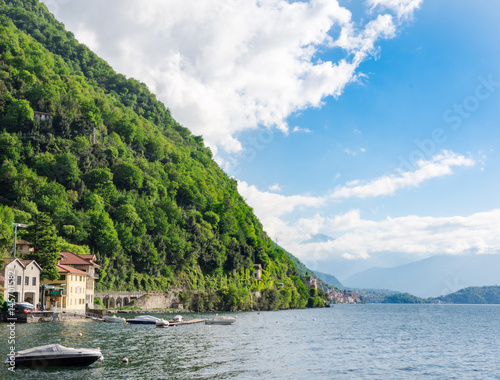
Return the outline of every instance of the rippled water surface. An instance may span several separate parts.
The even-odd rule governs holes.
[[[331,308],[265,312],[233,313],[239,318],[233,326],[209,326],[200,324],[163,328],[147,325],[127,325],[88,321],[55,323],[21,324],[16,325],[16,349],[23,349],[43,344],[58,343],[71,347],[100,347],[106,359],[89,367],[69,369],[61,368],[40,370],[18,369],[13,376],[2,367],[0,378],[33,379],[241,379],[460,379],[500,379],[500,305],[366,305],[336,305]],[[8,353],[8,325],[3,323],[0,327],[0,353],[4,359]],[[185,314],[186,319],[211,317],[211,314]],[[124,357],[129,358],[129,365],[121,364]]]

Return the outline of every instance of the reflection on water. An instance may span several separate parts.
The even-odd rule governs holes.
[[[17,369],[13,379],[160,379],[257,378],[274,379],[307,378],[391,378],[395,379],[434,378],[449,378],[452,374],[457,378],[498,378],[500,333],[500,306],[416,305],[337,305],[329,309],[313,309],[258,313],[254,312],[236,313],[238,320],[234,325],[224,326],[198,324],[156,329],[154,325],[129,325],[88,321],[30,324],[17,324],[16,329],[16,350],[56,342],[69,347],[101,347],[105,360],[89,367],[44,369],[40,371]],[[0,354],[5,358],[8,353],[8,327],[5,323],[0,329]],[[214,317],[210,314],[194,313],[184,315],[186,319]],[[7,370],[0,372],[0,378],[10,378]],[[129,358],[129,364],[121,364],[124,357]],[[157,315],[166,318],[172,315]]]

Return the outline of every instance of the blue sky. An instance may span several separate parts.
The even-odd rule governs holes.
[[[233,0],[182,2],[154,0],[140,6],[131,0],[110,2],[53,0],[44,2],[63,23],[118,71],[145,82],[172,111],[174,117],[195,133],[203,135],[223,169],[239,181],[239,190],[253,208],[271,237],[311,267],[343,277],[372,265],[390,266],[441,254],[483,254],[500,252],[499,156],[500,84],[500,47],[498,19],[500,4],[494,1],[394,0],[285,2],[274,0],[255,2]],[[334,238],[327,242],[313,242],[317,233]]]

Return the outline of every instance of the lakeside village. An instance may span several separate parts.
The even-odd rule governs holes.
[[[28,323],[81,318],[103,318],[111,308],[114,313],[118,309],[134,306],[134,311],[145,310],[151,311],[156,310],[176,309],[181,310],[186,309],[179,299],[179,294],[182,289],[173,288],[168,291],[142,291],[95,292],[95,282],[99,277],[97,272],[100,268],[94,254],[80,255],[70,252],[59,252],[60,256],[56,267],[59,273],[59,280],[44,280],[40,282],[40,273],[42,269],[35,260],[25,260],[24,256],[31,252],[30,242],[18,239],[16,245],[17,257],[4,259],[4,266],[0,273],[0,286],[6,306],[0,315],[0,321],[7,322],[13,319],[15,313],[15,321]],[[348,292],[329,287],[325,292],[332,303],[361,303],[360,296],[353,292]],[[304,276],[303,280],[310,289],[318,289],[318,279],[314,276]],[[34,309],[25,308],[13,310],[13,304],[32,304]],[[263,272],[260,264],[255,264],[255,276],[258,280]]]

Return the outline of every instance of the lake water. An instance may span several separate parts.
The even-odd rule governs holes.
[[[16,349],[23,349],[43,344],[58,343],[71,347],[101,347],[105,360],[88,367],[72,369],[61,368],[40,370],[18,369],[13,376],[4,368],[0,373],[0,378],[31,379],[176,379],[376,379],[500,379],[500,305],[416,305],[366,304],[362,305],[336,305],[331,308],[281,311],[232,313],[238,317],[237,322],[229,326],[187,325],[160,329],[150,325],[129,325],[87,321],[29,324],[17,324],[16,329]],[[0,353],[4,359],[8,353],[8,325],[3,323],[0,327]],[[214,314],[185,313],[185,319],[208,318]],[[129,364],[121,364],[124,357],[129,358]]]

